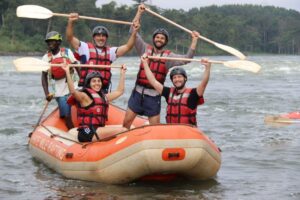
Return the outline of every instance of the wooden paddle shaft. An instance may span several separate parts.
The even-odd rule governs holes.
[[[115,20],[100,18],[93,17],[83,16],[79,16],[80,19],[85,19],[90,20],[103,22],[114,23],[119,24],[132,25],[132,22],[128,22],[124,21]],[[68,17],[71,15],[67,14],[57,13],[53,13],[54,16]]]
[[[162,57],[150,56],[146,56],[150,59],[161,59],[166,60],[181,61],[186,61],[190,62],[193,61],[197,62],[201,62],[201,60],[199,59],[184,58],[180,58],[166,57]],[[218,64],[222,64],[226,61],[220,61],[210,60],[207,62]]]
[[[267,123],[287,123],[291,124],[292,123],[296,123],[294,124],[300,123],[300,120],[287,118],[282,117],[278,116],[266,116],[264,121]]]
[[[38,126],[39,126],[42,119],[49,104],[49,100],[48,102],[47,99],[44,107],[38,120],[35,126],[34,127],[33,131],[31,132],[34,132]]]
[[[86,64],[69,64],[70,67],[74,67],[76,68],[80,67],[93,68],[120,68],[123,66],[111,65],[102,65]],[[59,66],[61,67],[65,65],[63,64],[47,64],[49,67],[49,65],[52,66]]]
[[[172,21],[158,14],[147,8],[145,8],[146,11],[155,16],[175,26],[191,34],[192,32],[192,31]],[[199,38],[208,42],[212,44],[215,44],[215,42],[205,37],[200,35]]]

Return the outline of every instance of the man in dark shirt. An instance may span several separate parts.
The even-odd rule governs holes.
[[[197,125],[197,121],[196,117],[197,111],[197,106],[203,104],[204,100],[203,95],[209,80],[210,75],[211,63],[209,63],[207,59],[202,59],[201,64],[205,65],[205,69],[201,83],[195,88],[186,88],[185,84],[187,80],[187,75],[184,69],[179,67],[173,69],[170,74],[170,78],[172,82],[174,87],[168,87],[164,86],[159,82],[155,78],[150,69],[148,63],[148,59],[144,56],[142,56],[141,59],[144,65],[146,76],[150,83],[158,93],[165,97],[168,105],[167,108],[166,123],[182,123],[194,125]]]

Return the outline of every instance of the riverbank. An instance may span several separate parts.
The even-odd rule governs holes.
[[[43,56],[44,54],[44,52],[4,52],[0,51],[0,56]]]

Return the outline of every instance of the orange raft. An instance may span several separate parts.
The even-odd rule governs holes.
[[[173,124],[145,125],[146,120],[139,117],[132,124],[137,127],[120,134],[110,140],[88,143],[79,143],[76,136],[67,131],[63,121],[59,117],[58,111],[56,108],[41,124],[31,135],[29,141],[29,149],[33,157],[39,160],[67,178],[100,182],[112,184],[119,184],[126,183],[138,180],[165,180],[183,177],[194,180],[205,180],[214,177],[220,168],[221,162],[221,154],[219,148],[205,135],[198,128],[187,125]],[[110,105],[108,125],[121,124],[124,117],[125,111],[113,105]],[[76,110],[72,107],[73,120],[76,125]]]
[[[300,120],[300,112],[293,112],[289,113],[280,115],[280,117],[289,119],[293,119]]]

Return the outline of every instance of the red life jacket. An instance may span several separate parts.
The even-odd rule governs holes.
[[[66,49],[64,48],[60,48],[60,51],[61,57],[52,59],[54,58],[51,52],[49,51],[47,55],[48,55],[48,62],[52,64],[59,64],[64,63],[64,60],[67,64],[71,64],[71,60],[66,56]],[[58,80],[66,77],[66,74],[64,70],[59,66],[51,66],[50,71],[53,79]]]
[[[108,114],[108,110],[109,106],[108,101],[105,95],[101,91],[97,92],[89,88],[86,88],[82,90],[93,100],[92,104],[86,107],[81,107],[81,105],[77,102],[73,96],[70,96],[67,101],[68,103],[72,105],[76,104],[77,108],[77,119],[80,127],[83,126],[87,126],[91,127],[92,125],[96,130],[98,127],[102,127],[105,126],[105,121],[107,120]]]
[[[89,61],[88,59],[87,64],[107,65],[109,65],[112,63],[110,59],[110,47],[104,47],[102,52],[98,52],[97,48],[91,43],[87,43],[88,45],[90,56]],[[79,78],[80,76],[79,84],[77,85],[82,86],[84,85],[85,76],[86,77],[88,73],[95,71],[99,71],[101,74],[103,78],[103,82],[102,83],[104,88],[108,87],[110,83],[111,79],[111,69],[110,67],[106,68],[92,68],[82,67],[80,70]]]
[[[166,66],[166,60],[160,60],[162,59],[156,60],[154,60],[150,59],[148,65],[149,63],[149,67],[156,79],[158,81],[162,84],[164,84],[168,70]],[[149,82],[146,76],[143,64],[141,62],[139,71],[137,76],[137,80],[136,83],[145,87],[149,88],[153,88]],[[145,53],[152,56],[154,52],[154,47],[153,47],[150,45],[148,45]],[[169,50],[164,50],[160,55],[160,57],[166,57],[172,52]]]
[[[196,116],[197,112],[197,107],[194,109],[190,109],[188,106],[188,99],[191,93],[192,89],[193,88],[186,88],[183,93],[177,94],[177,93],[174,87],[172,87],[171,89],[170,87],[170,92],[168,100],[168,104],[166,114],[167,112],[166,118],[166,122],[169,123],[182,123],[194,125],[196,126],[197,124]],[[199,105],[200,105],[204,103],[204,102],[203,98],[199,98],[198,106]]]

